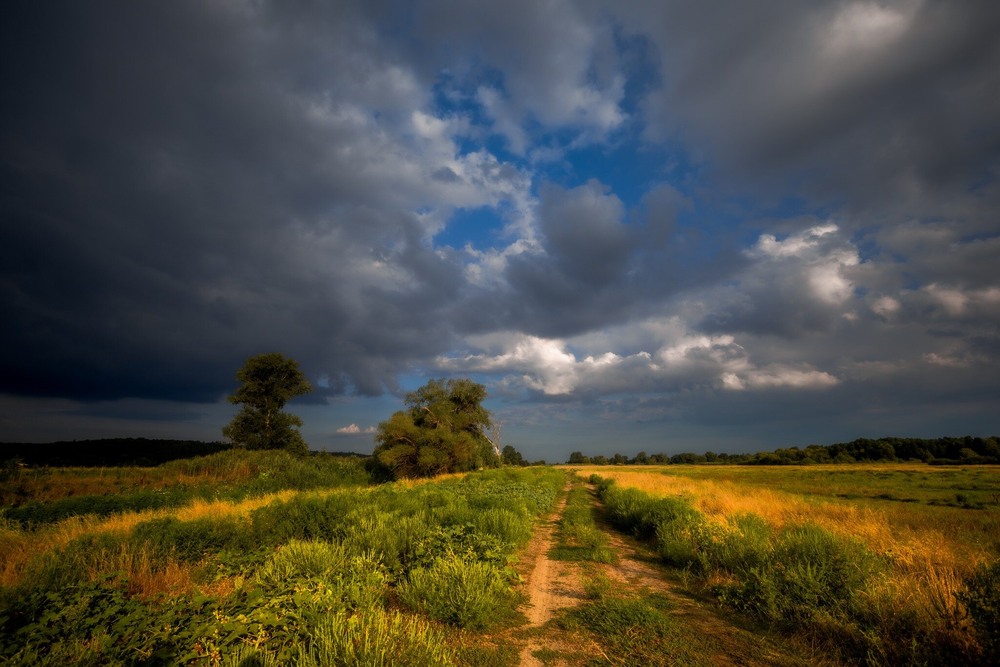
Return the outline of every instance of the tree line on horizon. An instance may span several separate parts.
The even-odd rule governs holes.
[[[567,463],[571,465],[646,465],[693,464],[788,465],[873,462],[921,461],[933,465],[964,464],[1000,464],[1000,436],[981,437],[965,436],[961,437],[943,437],[931,439],[891,437],[873,439],[861,438],[848,442],[829,445],[809,445],[804,448],[795,447],[781,448],[768,452],[731,454],[708,451],[703,454],[688,452],[670,455],[664,453],[650,454],[642,451],[630,458],[618,452],[609,457],[602,455],[588,456],[579,451],[572,452]]]
[[[156,465],[170,460],[214,453],[223,449],[284,450],[299,456],[311,453],[299,430],[303,420],[283,410],[288,400],[313,390],[296,361],[276,352],[250,356],[235,376],[241,385],[227,400],[242,407],[222,431],[228,442],[207,442],[124,438],[50,444],[0,443],[0,460],[37,465]],[[490,467],[529,465],[515,447],[501,443],[499,425],[482,405],[487,394],[484,386],[469,379],[437,379],[404,396],[405,408],[378,425],[371,462],[374,471],[391,478],[427,477]],[[720,463],[753,465],[917,461],[933,464],[1000,464],[1000,438],[964,436],[929,439],[888,437],[874,439],[862,438],[846,443],[783,448],[768,452],[741,454],[714,453],[647,454],[643,450],[631,458],[617,452],[611,457],[572,452],[567,464],[621,465],[706,464]],[[545,465],[541,459],[530,464]]]

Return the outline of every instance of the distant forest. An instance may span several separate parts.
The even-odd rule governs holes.
[[[622,454],[587,456],[579,452],[572,452],[568,464],[621,465],[709,464],[774,465],[832,463],[922,461],[932,465],[1000,464],[1000,436],[982,437],[965,436],[927,439],[888,437],[873,439],[863,438],[844,443],[783,448],[772,451],[743,454],[714,453],[648,454],[642,451],[631,458]],[[36,466],[153,466],[173,460],[206,455],[234,447],[231,443],[139,438],[115,438],[43,443],[0,443],[0,461],[15,462]],[[512,447],[507,446],[503,459],[506,464],[528,465]],[[532,465],[545,464],[540,460]]]
[[[568,464],[621,465],[704,464],[785,465],[832,463],[921,461],[934,465],[1000,464],[1000,437],[993,436],[985,438],[965,436],[927,439],[888,437],[875,439],[861,438],[850,442],[827,445],[810,445],[804,448],[793,447],[749,454],[727,454],[708,451],[703,454],[685,453],[672,455],[641,452],[630,458],[619,453],[609,456],[586,456],[579,452],[572,452]]]

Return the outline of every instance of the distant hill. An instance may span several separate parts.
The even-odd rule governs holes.
[[[105,466],[154,466],[172,460],[206,455],[232,448],[231,443],[181,440],[134,438],[116,438],[42,443],[0,443],[0,461],[17,460],[28,465],[100,467]]]

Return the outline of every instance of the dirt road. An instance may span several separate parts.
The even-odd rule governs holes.
[[[808,663],[778,639],[740,626],[720,614],[714,609],[684,592],[680,582],[672,581],[667,572],[643,545],[620,535],[605,525],[598,525],[607,534],[619,560],[613,564],[581,563],[553,560],[549,553],[557,543],[557,526],[566,504],[565,495],[554,512],[538,529],[522,558],[529,600],[525,613],[529,621],[521,636],[527,640],[520,654],[520,664],[524,666],[580,665],[602,656],[610,664],[621,664],[608,656],[595,639],[560,629],[552,621],[568,608],[584,603],[587,599],[583,584],[585,577],[605,576],[623,591],[657,594],[671,601],[672,615],[697,642],[699,653],[694,664],[760,667],[767,665],[802,665]]]

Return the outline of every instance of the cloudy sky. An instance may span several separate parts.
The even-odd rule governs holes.
[[[317,390],[288,406],[305,420],[304,436],[314,448],[371,452],[373,427],[401,407],[401,395],[435,377],[471,377],[485,384],[505,439],[533,459],[565,460],[569,453],[748,451],[889,435],[1000,434],[1000,3],[990,0],[629,2],[625,0],[341,1],[202,0],[153,2],[16,2],[6,8],[0,31],[0,440],[29,441],[124,436],[218,439],[235,409],[224,402],[246,357],[275,350],[298,360]]]

